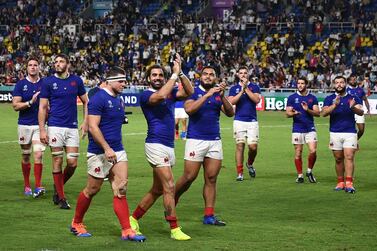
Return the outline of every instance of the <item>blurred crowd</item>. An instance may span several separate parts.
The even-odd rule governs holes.
[[[331,88],[331,80],[338,75],[358,74],[361,83],[368,84],[370,89],[377,89],[377,0],[302,0],[236,1],[232,10],[222,18],[202,17],[186,11],[202,3],[198,0],[161,1],[161,14],[165,17],[158,19],[158,14],[146,15],[143,10],[151,1],[120,0],[112,12],[98,19],[84,18],[79,14],[84,6],[81,0],[18,0],[13,8],[0,5],[0,83],[12,84],[25,75],[24,60],[31,54],[37,54],[41,60],[43,76],[53,72],[52,55],[61,52],[70,56],[73,71],[82,77],[86,85],[95,86],[110,66],[116,64],[126,69],[130,85],[145,85],[144,72],[149,65],[156,63],[164,65],[168,71],[174,54],[178,52],[183,58],[183,69],[194,82],[203,66],[210,64],[216,67],[221,79],[231,84],[235,81],[237,68],[241,65],[248,65],[253,80],[271,91],[281,88],[295,88],[297,76],[306,76],[312,88],[322,89]]]

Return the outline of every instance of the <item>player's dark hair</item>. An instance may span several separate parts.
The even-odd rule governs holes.
[[[335,80],[339,79],[343,79],[346,83],[346,78],[343,76],[337,76],[334,78],[334,83],[335,81]]]
[[[39,58],[38,57],[33,55],[34,56],[29,56],[26,61],[26,65],[28,65],[29,62],[33,60],[34,61],[38,62],[39,65]]]
[[[112,77],[114,77],[120,75],[126,75],[126,71],[120,67],[116,66],[112,66],[114,67],[111,67],[109,71],[107,72],[106,76],[107,78]]]
[[[151,72],[153,69],[161,69],[163,73],[164,77],[165,80],[167,75],[167,74],[165,70],[161,65],[156,64],[151,66],[147,69],[145,76],[145,77],[148,83],[150,82],[150,78]]]
[[[202,75],[205,69],[213,69],[214,73],[215,71],[215,76],[217,76],[217,74],[216,70],[213,66],[209,65],[208,66],[204,66],[201,71],[201,75]]]
[[[303,77],[299,77],[297,80],[297,81],[300,80],[304,81],[307,86],[308,82],[307,78]]]
[[[247,66],[243,65],[244,66],[240,66],[237,71],[238,72],[241,70],[246,70],[248,73],[249,70]]]
[[[70,59],[69,58],[66,54],[62,53],[60,53],[56,55],[55,59],[59,57],[63,58],[67,63],[68,65],[70,63]]]

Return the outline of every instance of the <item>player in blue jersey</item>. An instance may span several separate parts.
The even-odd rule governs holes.
[[[123,90],[126,84],[126,72],[122,69],[114,66],[107,75],[105,87],[97,92],[90,100],[88,107],[89,140],[87,157],[88,159],[88,177],[86,186],[79,195],[74,217],[72,221],[70,231],[78,237],[89,237],[92,235],[86,230],[86,226],[83,223],[83,218],[89,207],[92,199],[99,191],[103,183],[105,177],[109,176],[110,181],[114,196],[113,199],[113,207],[122,228],[122,240],[128,240],[142,242],[146,239],[144,236],[136,234],[131,228],[129,220],[129,210],[126,195],[128,179],[128,159],[122,143],[122,125],[124,121],[124,103],[118,96]]]
[[[12,103],[15,111],[19,111],[18,128],[18,138],[22,151],[22,163],[21,163],[24,180],[24,193],[27,197],[33,195],[34,198],[39,197],[45,193],[45,189],[42,185],[41,181],[43,165],[42,159],[45,146],[40,141],[38,121],[39,94],[41,90],[42,81],[39,75],[39,59],[35,57],[30,57],[27,61],[27,75],[25,79],[18,81],[14,89]],[[35,187],[34,192],[32,191],[29,178],[31,169],[30,158],[32,151],[34,156],[34,167]]]
[[[365,105],[367,109],[367,114],[371,115],[370,114],[370,107],[368,99],[365,93],[363,88],[359,87],[357,84],[356,77],[357,79],[356,75],[351,75],[348,79],[347,93],[356,96],[362,101],[364,101]],[[355,119],[357,126],[358,130],[357,133],[358,139],[360,139],[364,133],[365,129],[365,116],[360,116],[356,114],[355,115]]]
[[[175,192],[173,175],[171,167],[175,165],[174,140],[175,123],[174,120],[174,112],[175,102],[186,98],[193,93],[193,88],[189,80],[181,71],[181,60],[178,54],[173,66],[173,73],[168,81],[165,80],[166,75],[162,67],[158,65],[151,66],[146,73],[147,82],[149,83],[149,89],[143,92],[140,99],[140,104],[148,125],[148,131],[145,146],[145,152],[147,160],[153,169],[153,183],[151,188],[139,203],[133,214],[130,218],[131,225],[133,229],[140,233],[138,221],[162,194],[165,211],[165,219],[169,222],[171,230],[171,238],[177,240],[188,240],[192,238],[181,231],[177,221],[174,197]],[[178,77],[182,84],[182,88],[178,90],[175,86]]]
[[[298,177],[297,176],[296,183],[303,183],[304,179],[302,171],[302,157],[303,145],[307,144],[309,150],[308,161],[308,167],[306,175],[310,183],[316,183],[316,180],[313,174],[312,170],[315,164],[317,156],[316,152],[317,150],[317,136],[313,117],[319,117],[320,115],[317,98],[307,90],[308,83],[307,78],[301,77],[297,80],[297,92],[289,96],[287,101],[286,114],[288,118],[293,118],[292,137],[292,143],[295,149],[295,157],[294,161]]]
[[[222,83],[216,86],[216,73],[214,68],[210,66],[205,66],[202,71],[201,76],[201,82],[199,86],[195,88],[194,93],[185,103],[185,109],[189,116],[189,121],[186,146],[185,149],[185,159],[184,172],[177,182],[175,199],[176,203],[184,192],[187,191],[196,178],[202,165],[204,169],[204,181],[203,196],[205,204],[203,224],[225,226],[225,222],[218,220],[215,215],[216,187],[217,177],[220,171],[223,155],[222,144],[220,134],[220,110],[230,118],[235,114],[232,105],[224,95],[226,84]]]
[[[70,64],[68,56],[64,54],[60,54],[55,57],[54,65],[56,73],[52,76],[45,78],[42,87],[40,95],[40,103],[38,116],[41,142],[50,146],[53,160],[53,176],[56,192],[53,196],[53,200],[54,204],[59,204],[61,209],[69,209],[70,206],[66,200],[64,192],[64,185],[74,173],[77,166],[77,159],[79,155],[79,137],[77,115],[77,96],[82,101],[84,114],[83,119],[83,123],[80,128],[84,137],[88,131],[87,118],[87,106],[88,100],[83,82],[79,76],[69,74],[69,70]],[[64,150],[66,151],[67,164],[63,174],[62,172],[63,156]],[[49,106],[48,119],[48,129],[47,132],[44,126],[47,118],[46,113]]]
[[[243,66],[238,69],[237,75],[239,82],[232,86],[229,91],[229,101],[236,106],[235,116],[233,126],[234,137],[236,141],[236,148],[235,155],[237,174],[237,181],[243,181],[243,167],[245,143],[248,145],[248,159],[246,165],[248,169],[250,177],[255,178],[256,173],[253,164],[257,154],[257,149],[259,138],[259,127],[257,119],[256,105],[260,102],[260,90],[259,86],[253,83],[250,83],[249,79],[248,68]]]
[[[354,115],[356,114],[362,116],[364,112],[363,112],[361,100],[356,96],[351,95],[346,92],[346,81],[343,76],[339,76],[334,79],[335,94],[325,97],[324,104],[322,111],[322,116],[326,117],[326,116],[330,115],[330,140],[329,147],[333,152],[335,160],[335,166],[338,182],[335,188],[336,191],[344,190],[349,193],[353,193],[356,191],[353,185],[354,165],[354,157],[357,146],[357,132],[356,132]]]

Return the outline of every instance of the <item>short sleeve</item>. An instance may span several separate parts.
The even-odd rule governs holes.
[[[229,90],[229,96],[236,96],[237,95],[235,86],[232,86]]]
[[[147,105],[149,102],[150,96],[154,93],[150,91],[144,91],[141,96],[140,99],[141,106],[142,105]]]
[[[104,106],[101,98],[99,97],[102,95],[97,95],[95,96],[89,100],[88,107],[88,114],[91,115],[102,115]]]
[[[313,105],[318,105],[318,101],[317,97],[313,95]]]
[[[324,101],[324,106],[331,106],[333,104],[333,100],[332,96],[327,96]]]
[[[49,84],[47,83],[45,82],[47,81],[43,81],[42,83],[41,92],[39,96],[41,97],[39,98],[44,98],[49,99],[51,97],[51,93]]]
[[[78,78],[78,96],[81,96],[85,94],[86,92],[85,87],[81,78]]]
[[[14,96],[18,96],[22,97],[22,84],[19,80],[17,83],[18,84],[16,84],[12,94]]]
[[[294,104],[293,100],[293,96],[292,95],[288,97],[287,103],[287,107],[293,107],[293,102]]]

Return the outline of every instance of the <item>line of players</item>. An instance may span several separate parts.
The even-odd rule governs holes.
[[[175,208],[182,194],[187,191],[197,176],[202,165],[204,169],[204,181],[203,196],[205,204],[203,224],[222,226],[227,225],[215,216],[216,180],[219,173],[223,156],[219,121],[220,111],[232,118],[235,112],[234,126],[234,137],[236,141],[236,152],[237,180],[243,181],[243,157],[246,143],[248,147],[248,158],[246,164],[251,177],[255,177],[256,172],[253,163],[257,154],[259,135],[256,107],[260,100],[260,90],[257,84],[249,82],[248,67],[241,67],[238,71],[239,82],[229,89],[229,97],[224,96],[226,83],[216,85],[217,79],[215,69],[209,66],[202,68],[200,85],[194,88],[181,69],[181,60],[178,54],[174,62],[173,72],[168,80],[163,68],[157,65],[150,68],[146,74],[149,87],[141,96],[141,107],[148,124],[148,133],[145,145],[146,158],[153,170],[153,184],[130,217],[126,195],[128,176],[128,164],[127,155],[122,144],[121,129],[124,118],[124,105],[119,96],[127,82],[124,70],[115,67],[110,70],[106,77],[106,85],[91,98],[89,105],[82,80],[77,76],[69,74],[69,60],[66,55],[60,54],[55,57],[55,74],[42,80],[39,77],[39,62],[37,58],[30,58],[27,62],[27,78],[17,83],[14,92],[13,107],[19,112],[19,140],[22,150],[22,168],[25,185],[25,195],[32,195],[37,198],[45,193],[41,181],[43,152],[46,145],[50,145],[53,162],[53,173],[55,192],[52,200],[63,209],[70,209],[64,193],[64,185],[73,174],[77,166],[79,139],[76,98],[80,98],[83,104],[84,118],[80,128],[84,137],[89,129],[88,162],[88,182],[78,198],[74,217],[71,224],[71,232],[80,237],[87,237],[91,236],[83,223],[83,218],[89,207],[93,196],[99,191],[104,179],[108,177],[114,194],[113,207],[122,228],[122,240],[144,241],[145,237],[140,233],[139,220],[162,194],[165,211],[165,218],[171,228],[171,238],[178,240],[187,240],[192,238],[184,233],[179,226]],[[360,99],[352,94],[364,94],[357,88],[353,88],[354,83],[349,81],[350,86],[346,92],[346,80],[342,77],[338,77],[334,80],[336,93],[326,98],[322,112],[323,117],[330,115],[330,146],[334,154],[338,179],[336,190],[344,190],[351,193],[355,192],[352,181],[354,167],[353,158],[362,131],[356,134],[354,114],[363,115]],[[307,80],[299,79],[297,92],[289,97],[287,107],[287,117],[293,117],[292,143],[295,147],[295,163],[298,174],[297,182],[303,182],[301,153],[303,144],[308,144],[310,153],[307,175],[310,182],[316,182],[312,171],[316,158],[316,139],[313,116],[319,116],[319,112],[317,99],[307,91]],[[171,169],[175,165],[174,142],[175,127],[174,116],[174,103],[180,100],[186,100],[183,107],[190,117],[186,138],[184,172],[175,185]],[[32,144],[34,152],[35,189],[32,193],[29,179],[30,171],[30,157]],[[62,171],[64,149],[66,153],[67,165]],[[181,89],[176,88],[176,82],[181,82]]]

